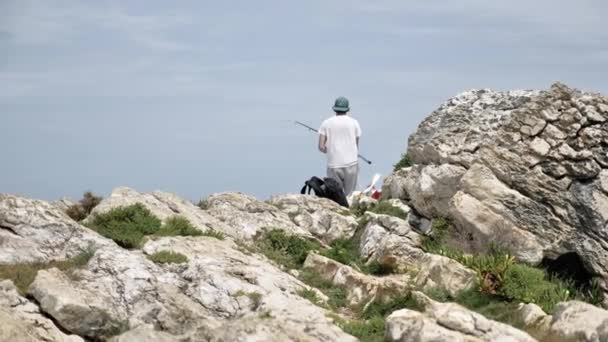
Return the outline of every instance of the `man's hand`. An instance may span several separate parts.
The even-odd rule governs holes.
[[[327,148],[326,144],[327,142],[327,138],[325,135],[321,134],[320,136],[319,134],[319,139],[318,148],[322,153],[326,153],[327,152]]]

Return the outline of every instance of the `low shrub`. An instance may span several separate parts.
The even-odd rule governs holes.
[[[161,228],[161,221],[156,217],[146,208],[141,203],[128,206],[115,208],[103,214],[95,215],[88,225],[91,228],[95,230],[103,236],[111,239],[124,248],[136,248],[140,246],[143,240],[145,235],[151,235],[157,233]]]
[[[101,202],[103,198],[95,195],[90,191],[88,191],[83,194],[83,198],[77,203],[71,206],[66,210],[66,214],[75,221],[79,222],[85,219],[97,205]]]
[[[379,316],[375,316],[368,320],[337,321],[338,326],[340,326],[344,332],[356,337],[361,341],[372,342],[381,342],[385,341],[385,318]]]
[[[346,265],[353,266],[359,266],[360,262],[360,255],[358,249],[358,247],[352,239],[339,238],[333,241],[330,245],[330,249],[322,251],[320,254],[324,256]]]
[[[209,203],[208,199],[202,199],[198,202],[197,206],[202,209],[204,210],[208,210],[209,208]]]
[[[12,280],[14,284],[22,295],[25,295],[30,285],[34,280],[39,270],[55,268],[68,273],[73,270],[78,268],[82,268],[87,265],[90,260],[94,255],[95,251],[91,249],[83,251],[71,259],[59,261],[53,261],[45,263],[40,262],[34,263],[13,264],[7,265],[0,265],[0,279],[7,279]]]
[[[173,263],[184,263],[188,261],[188,259],[185,255],[178,253],[170,251],[160,251],[155,253],[148,256],[150,260],[156,263],[162,264]]]
[[[529,303],[534,303],[540,306],[546,312],[551,313],[555,305],[562,301],[566,301],[571,298],[571,293],[566,284],[556,279],[550,280],[544,271],[526,265],[516,264],[509,267],[505,274],[500,291],[500,294],[509,299]]]
[[[411,159],[408,154],[403,154],[401,158],[394,166],[394,170],[395,172],[403,168],[405,168],[409,167],[413,165],[413,163],[411,160]]]
[[[202,231],[202,236],[205,236],[215,238],[219,240],[223,240],[225,239],[225,235],[223,232],[213,229],[210,228],[203,232]]]
[[[347,297],[348,293],[345,287],[341,286],[336,286],[331,282],[324,279],[317,273],[312,270],[303,270],[300,274],[300,279],[308,285],[316,288],[323,292],[328,298],[327,304],[330,308],[335,309],[346,307],[348,303]]]
[[[405,295],[397,296],[386,302],[381,302],[375,301],[368,305],[361,314],[361,318],[367,319],[371,319],[375,317],[386,317],[395,311],[407,308],[414,310],[420,311],[421,309],[417,304],[412,298],[410,294]]]
[[[162,227],[157,231],[155,235],[162,236],[199,236],[203,235],[203,232],[199,230],[192,225],[189,220],[183,217],[179,216],[174,216],[167,219]]]
[[[308,300],[315,305],[323,307],[324,306],[316,291],[309,289],[304,288],[297,291],[297,294],[302,297]]]
[[[282,230],[278,229],[274,229],[265,233],[262,238],[258,241],[258,245],[262,253],[272,260],[289,269],[293,269],[300,268],[303,264],[309,252],[313,250],[320,250],[320,243],[313,241],[294,235],[288,234]]]
[[[454,301],[465,307],[482,315],[487,318],[505,323],[522,329],[521,324],[516,314],[519,303],[506,300],[504,297],[486,294],[476,289],[472,289],[461,292],[457,295]]]

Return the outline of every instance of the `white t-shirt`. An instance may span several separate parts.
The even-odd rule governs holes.
[[[358,121],[347,115],[337,115],[324,121],[320,127],[319,134],[323,135],[327,137],[327,159],[329,168],[341,168],[351,166],[357,164],[358,160],[358,149],[356,141],[361,135],[361,129]]]

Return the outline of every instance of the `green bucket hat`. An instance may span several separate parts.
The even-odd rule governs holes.
[[[338,97],[335,101],[335,103],[333,107],[333,110],[339,112],[347,112],[350,110],[349,105],[349,100],[344,97]]]

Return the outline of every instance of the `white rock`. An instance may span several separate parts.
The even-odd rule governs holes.
[[[284,195],[272,197],[268,203],[277,207],[288,215],[294,223],[304,230],[308,231],[321,240],[327,243],[339,238],[351,238],[357,227],[357,220],[349,211],[330,200],[310,195]]]
[[[524,332],[507,325],[487,319],[481,315],[454,303],[440,303],[432,300],[419,292],[413,292],[414,299],[424,308],[423,312],[418,312],[407,309],[396,311],[387,318],[387,332],[386,336],[388,341],[419,341],[423,342],[438,341],[531,341],[537,341]]]
[[[600,341],[600,334],[604,333],[604,328],[608,321],[608,311],[599,308],[582,302],[572,301],[571,302],[559,303],[556,307],[553,314],[553,319],[546,341],[582,341],[587,342],[596,341]],[[608,337],[604,335],[603,338]]]

